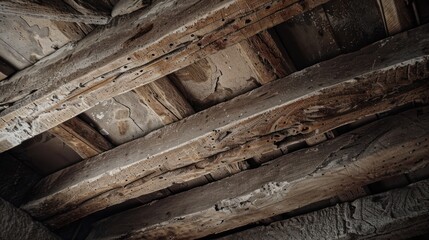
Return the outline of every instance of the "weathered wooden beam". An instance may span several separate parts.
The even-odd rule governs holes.
[[[116,18],[109,24],[99,28],[77,43],[69,45],[31,67],[19,72],[9,79],[0,83],[0,106],[6,109],[0,113],[0,151],[4,151],[79,114],[102,101],[148,83],[197,61],[226,47],[239,42],[257,33],[324,3],[330,0],[262,0],[203,0],[173,0],[158,0],[148,7],[147,11],[142,11]]]
[[[138,88],[134,90],[144,103],[158,115],[161,119],[164,125],[166,125],[175,122],[191,115],[195,112],[192,107],[182,95],[170,81],[167,77],[165,77],[146,85]]]
[[[125,237],[129,239],[152,238],[194,239],[236,228],[253,222],[287,212],[320,201],[331,198],[356,186],[363,186],[381,179],[419,169],[429,165],[428,153],[429,119],[429,109],[427,108],[390,117],[368,125],[311,148],[285,155],[258,168],[239,173],[231,177],[160,200],[154,203],[124,212],[109,218],[96,225],[89,239],[118,239]]]
[[[72,149],[80,156],[84,159],[86,159],[94,156],[113,148],[113,145],[108,141],[98,132],[82,120],[76,117],[75,117],[49,130],[50,133],[57,137]]]
[[[120,0],[114,7],[112,10],[112,14],[111,12],[112,17],[116,17],[116,16],[128,14],[138,10],[146,7],[151,4],[151,0]]]
[[[16,239],[29,240],[36,239],[59,240],[60,238],[52,233],[45,227],[41,224],[35,221],[26,213],[16,208],[12,205],[1,198],[0,199],[0,239]]]
[[[350,203],[344,203],[307,214],[282,221],[273,223],[267,226],[261,226],[223,237],[218,239],[226,240],[239,239],[257,240],[262,239],[289,239],[293,240],[310,239],[405,239],[424,234],[429,233],[429,188],[429,180],[425,180],[406,187],[379,194],[358,199]]]
[[[402,0],[378,0],[377,2],[383,17],[383,21],[385,26],[386,32],[389,35],[393,35],[403,31],[407,30],[416,25],[412,11],[411,5],[407,6],[407,2]]]
[[[68,22],[79,22],[89,24],[99,24],[103,25],[108,23],[110,20],[110,16],[96,15],[81,14],[70,7],[66,8],[63,6],[60,8],[39,4],[33,1],[8,0],[0,1],[0,14],[6,15],[19,16],[27,16],[52,20]]]
[[[291,143],[326,132],[360,118],[415,101],[427,101],[429,84],[428,55],[428,25],[387,39],[362,49],[357,52],[332,59],[263,86],[253,91],[169,125],[150,134],[46,177],[34,190],[33,199],[22,207],[37,218],[53,217],[50,221],[50,225],[60,225],[104,208],[147,193],[167,187],[176,182],[185,182],[211,172],[220,165],[229,164],[247,159],[260,154],[278,149],[284,144]]]
[[[259,81],[261,84],[265,84],[271,81],[282,78],[296,71],[296,69],[292,61],[285,51],[268,31],[263,31],[241,42],[239,45],[250,63],[254,71],[258,76]]]

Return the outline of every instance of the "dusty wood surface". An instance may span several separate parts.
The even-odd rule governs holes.
[[[146,136],[46,177],[34,191],[33,199],[22,207],[34,216],[40,218],[47,218],[60,213],[64,214],[50,220],[50,225],[61,224],[70,220],[124,201],[128,198],[137,197],[160,188],[168,187],[173,182],[184,182],[216,169],[220,165],[241,161],[259,154],[275,150],[285,144],[326,132],[365,116],[375,114],[414,101],[428,101],[428,83],[425,79],[429,76],[427,65],[428,25],[424,27],[395,36],[377,43],[352,54],[345,55],[293,74],[283,79],[263,86],[253,91],[169,125]]]
[[[49,130],[49,132],[57,137],[66,144],[72,149],[80,156],[84,159],[95,156],[112,148],[112,144],[103,137],[100,133],[95,130],[90,126],[79,118],[75,117]]]
[[[81,41],[63,48],[55,54],[40,61],[32,67],[18,73],[8,80],[0,82],[0,92],[6,93],[0,97],[0,105],[6,109],[1,112],[0,133],[0,150],[4,151],[71,118],[105,100],[155,80],[218,51],[241,41],[257,33],[324,3],[329,0],[288,1],[268,0],[226,0],[205,1],[199,0],[178,1],[158,0],[144,10],[117,18],[109,24],[99,27]]]
[[[151,0],[120,0],[114,7],[112,10],[112,14],[111,12],[112,17],[128,14],[143,8],[147,7],[151,2]]]
[[[0,239],[12,239],[31,240],[36,239],[57,240],[61,239],[55,235],[40,223],[36,222],[27,214],[21,210],[17,209],[12,205],[4,200],[0,198]]]
[[[149,239],[153,238],[194,239],[225,231],[289,211],[323,200],[331,198],[355,186],[362,186],[381,179],[419,169],[428,166],[429,109],[426,108],[405,113],[381,120],[309,149],[304,149],[281,157],[258,168],[239,173],[231,177],[160,200],[152,204],[133,209],[108,218],[96,225],[89,239]]]
[[[349,203],[344,203],[307,214],[271,224],[268,226],[257,227],[224,237],[218,238],[223,240],[242,239],[256,240],[263,239],[271,240],[280,239],[302,240],[303,239],[343,239],[408,239],[412,237],[421,235],[429,232],[429,210],[429,180],[425,180],[408,186],[404,188],[392,190],[388,192],[362,198]]]
[[[68,22],[79,22],[89,24],[106,24],[110,21],[110,16],[104,16],[100,14],[95,15],[95,14],[90,15],[88,14],[82,14],[76,11],[72,7],[65,8],[66,4],[62,3],[62,7],[60,8],[56,5],[52,3],[56,2],[54,1],[49,5],[44,4],[40,4],[36,2],[28,1],[16,0],[10,1],[0,1],[0,14],[5,15],[9,15],[21,17],[22,16],[27,16],[37,18]]]
[[[261,84],[265,84],[271,81],[282,78],[296,71],[294,64],[285,50],[278,42],[280,40],[273,38],[274,33],[270,33],[266,30],[265,30],[241,42],[239,45],[253,70],[257,75],[257,79]]]

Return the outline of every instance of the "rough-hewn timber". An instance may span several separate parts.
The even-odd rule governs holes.
[[[428,31],[425,27],[392,37],[363,49],[358,52],[333,59],[263,86],[258,89],[169,125],[150,134],[46,177],[35,189],[32,200],[22,207],[37,218],[44,219],[63,213],[48,222],[52,225],[60,225],[104,208],[147,193],[167,187],[176,182],[184,182],[206,174],[221,165],[244,160],[253,156],[278,149],[279,145],[325,132],[356,120],[364,116],[371,115],[414,101],[427,101],[429,92],[428,71]]]
[[[21,16],[28,16],[38,18],[48,19],[52,20],[68,22],[79,22],[89,24],[107,24],[110,20],[110,16],[97,15],[81,14],[70,7],[66,8],[62,7],[63,8],[57,8],[46,5],[42,5],[35,2],[29,1],[19,1],[0,1],[0,14],[6,15]]]
[[[79,42],[65,47],[31,67],[16,74],[9,79],[0,82],[0,108],[7,108],[0,113],[0,151],[4,151],[79,114],[100,102],[155,80],[240,41],[328,1],[327,0],[214,0],[158,0],[144,10],[115,18],[111,23],[98,28]]]
[[[36,222],[27,214],[21,210],[17,209],[12,205],[1,198],[0,199],[0,239],[8,240],[10,239],[31,240],[38,239],[55,240],[53,239],[59,240],[60,238],[56,236],[40,223]]]
[[[114,7],[112,10],[112,14],[111,12],[112,17],[128,14],[148,6],[151,2],[151,0],[120,0]]]
[[[293,240],[316,239],[339,239],[343,240],[358,239],[408,239],[412,237],[421,235],[429,232],[429,187],[429,180],[425,180],[400,189],[392,190],[388,192],[372,196],[368,196],[354,201],[350,203],[344,203],[290,219],[251,229],[224,237],[219,239],[226,240],[235,239],[257,240],[261,239],[272,240],[288,239]]]
[[[429,140],[429,108],[410,111],[378,121],[311,148],[285,155],[258,168],[239,173],[231,177],[160,200],[151,204],[127,211],[111,217],[103,221],[96,226],[90,239],[114,239],[118,238],[139,239],[167,238],[172,239],[193,239],[228,230],[283,213],[323,200],[331,198],[353,187],[366,185],[384,178],[401,174],[428,166]]]

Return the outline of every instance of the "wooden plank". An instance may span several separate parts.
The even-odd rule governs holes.
[[[254,240],[265,239],[289,239],[293,240],[308,239],[401,239],[407,239],[424,234],[429,233],[429,211],[429,180],[425,180],[402,188],[379,194],[358,199],[350,203],[345,203],[316,211],[311,213],[285,220],[273,223],[267,226],[261,226],[219,238],[223,240],[242,239]]]
[[[111,12],[112,17],[116,17],[116,16],[128,14],[138,10],[146,7],[151,4],[151,0],[120,0],[114,7],[112,10],[112,14]]]
[[[256,221],[294,210],[303,206],[333,197],[353,186],[362,186],[381,179],[422,168],[429,165],[429,148],[423,147],[429,143],[429,109],[425,108],[424,112],[412,111],[381,120],[314,147],[309,151],[305,149],[285,155],[258,168],[246,171],[208,185],[166,198],[149,205],[130,210],[111,217],[96,225],[89,239],[114,239],[127,238],[131,239],[150,238],[194,239],[236,228]]]
[[[192,107],[183,96],[170,81],[168,78],[164,77],[146,85],[138,88],[134,90],[143,102],[158,115],[161,119],[163,124],[166,125],[175,122],[191,115],[195,112]]]
[[[291,59],[283,48],[273,37],[271,33],[265,30],[243,41],[239,45],[243,52],[243,54],[248,60],[253,70],[258,76],[258,80],[261,84],[265,84],[271,81],[282,78],[296,71],[296,69]]]
[[[0,105],[9,107],[0,113],[0,150],[4,151],[85,111],[100,102],[160,78],[218,51],[241,41],[257,33],[324,3],[329,0],[290,0],[286,1],[272,0],[214,0],[191,0],[183,1],[179,0],[169,1],[165,0],[154,3],[147,10],[119,17],[109,24],[99,28],[78,43],[67,46],[60,53],[47,57],[39,63],[16,74],[4,83],[0,83]]]
[[[19,206],[23,201],[25,196],[31,189],[42,177],[20,161],[15,158],[9,154],[5,153],[0,154],[0,198],[2,198],[14,205]]]
[[[36,222],[26,213],[16,208],[12,205],[1,198],[0,199],[0,239],[20,239],[25,240],[38,239],[55,240],[59,240],[60,238],[52,233],[45,227],[40,223]]]
[[[398,33],[409,29],[415,26],[415,19],[413,15],[412,8],[411,6],[407,6],[405,1],[401,0],[378,0],[378,5],[380,8],[383,18],[387,34],[389,35],[393,35]]]
[[[379,42],[354,53],[342,56],[322,63],[261,87],[253,91],[167,126],[144,137],[118,147],[105,153],[46,177],[34,190],[33,199],[22,207],[37,218],[45,218],[63,212],[62,216],[51,220],[52,224],[70,220],[144,194],[167,187],[174,182],[184,182],[212,171],[211,166],[216,169],[219,165],[242,161],[257,155],[273,151],[283,144],[302,141],[309,137],[326,132],[365,116],[375,114],[414,101],[428,101],[428,82],[424,80],[429,76],[427,65],[428,56],[427,37],[429,24]],[[165,178],[159,175],[165,173]]]
[[[17,17],[26,16],[59,21],[70,22],[79,22],[89,24],[107,24],[111,18],[108,16],[104,16],[100,14],[94,15],[83,15],[71,8],[67,8],[55,6],[58,2],[57,1],[55,5],[53,1],[49,6],[45,4],[40,4],[36,2],[32,1],[22,1],[19,0],[15,1],[0,1],[0,14],[4,15],[19,16]]]
[[[92,157],[110,149],[113,147],[111,143],[106,140],[103,136],[86,123],[79,118],[75,117],[55,127],[48,131],[57,137],[66,144],[84,159]]]

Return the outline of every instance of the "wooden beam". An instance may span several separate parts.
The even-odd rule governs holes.
[[[406,1],[402,0],[378,0],[378,5],[380,9],[383,19],[385,26],[387,35],[393,35],[403,31],[407,30],[416,25],[415,22],[411,6],[407,6]]]
[[[111,14],[112,16],[113,17],[117,17],[116,16],[128,14],[138,10],[146,7],[151,4],[151,0],[120,0],[114,7]]]
[[[262,239],[288,239],[293,240],[310,239],[407,239],[424,234],[429,233],[429,191],[429,180],[425,180],[406,187],[379,194],[358,199],[350,203],[344,203],[293,218],[273,223],[267,226],[261,226],[226,236],[218,239],[226,240],[239,239],[257,240]]]
[[[96,225],[89,239],[118,239],[123,238],[136,239],[144,237],[149,238],[195,239],[246,225],[256,221],[291,211],[316,202],[331,198],[355,186],[362,186],[392,176],[419,169],[429,165],[429,148],[425,147],[429,142],[429,107],[420,111],[413,111],[387,118],[366,126],[314,147],[285,155],[262,166],[204,186],[160,200],[152,204],[136,208],[111,217]]]
[[[63,48],[58,53],[47,57],[37,64],[18,73],[0,85],[0,106],[8,108],[0,112],[0,151],[4,151],[81,113],[100,102],[160,78],[218,51],[241,41],[257,33],[324,3],[330,0],[290,0],[286,1],[274,0],[190,0],[184,1],[180,0],[168,1],[158,0],[148,7],[148,11],[142,11],[116,18],[110,24],[99,28],[77,43]]]
[[[166,125],[175,122],[191,115],[195,112],[192,107],[182,95],[170,81],[167,77],[165,77],[146,85],[138,88],[134,90],[144,103],[158,115],[161,119],[164,125]]]
[[[60,238],[52,233],[45,227],[41,224],[32,220],[30,216],[26,213],[16,208],[12,205],[1,198],[0,199],[0,239],[13,239],[30,240],[34,239],[59,240]]]
[[[113,145],[108,141],[98,132],[82,120],[76,117],[55,127],[48,131],[57,137],[72,149],[80,156],[84,159],[92,157],[113,148]]]
[[[50,224],[59,225],[101,209],[147,193],[167,187],[176,182],[184,182],[211,172],[220,165],[241,161],[263,153],[278,149],[281,145],[298,141],[326,132],[360,118],[380,112],[415,101],[428,101],[428,83],[425,79],[429,77],[428,62],[428,25],[390,38],[364,48],[357,52],[332,59],[263,86],[253,91],[169,125],[144,137],[120,146],[105,153],[55,173],[42,180],[34,190],[33,198],[23,208],[37,218],[48,218],[60,213],[62,215],[51,219]]]
[[[296,69],[292,61],[285,51],[267,30],[265,30],[243,41],[239,44],[246,58],[247,57],[254,71],[258,76],[259,81],[261,84],[265,84],[271,81],[282,78],[296,71]]]
[[[99,24],[103,25],[108,23],[110,20],[110,16],[96,15],[86,15],[81,14],[70,7],[68,8],[60,7],[62,8],[39,4],[33,1],[7,1],[0,1],[0,14],[6,15],[19,16],[27,16],[36,18],[40,18],[59,21],[70,22],[79,22],[89,24]]]

